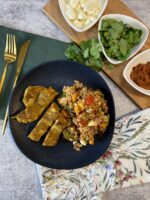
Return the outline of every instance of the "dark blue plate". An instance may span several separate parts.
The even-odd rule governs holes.
[[[115,119],[115,111],[113,98],[110,90],[106,83],[100,75],[91,69],[81,64],[74,62],[62,60],[58,60],[42,64],[38,66],[26,74],[19,82],[15,88],[11,96],[9,107],[9,122],[12,135],[16,143],[19,148],[28,158],[37,163],[44,166],[57,169],[73,169],[83,167],[92,163],[105,153],[110,144],[113,135]],[[94,145],[89,145],[85,147],[78,152],[73,149],[72,143],[61,138],[58,145],[54,147],[44,147],[41,145],[44,138],[42,138],[40,142],[34,142],[30,140],[27,136],[36,124],[37,122],[32,123],[28,124],[23,124],[19,123],[15,120],[10,117],[22,110],[24,106],[22,102],[23,94],[26,88],[31,85],[39,85],[47,87],[51,86],[61,93],[64,85],[72,85],[74,80],[78,80],[82,82],[89,87],[93,89],[99,89],[104,93],[105,98],[108,102],[109,111],[110,115],[110,121],[107,129],[104,134],[102,138],[96,137]]]

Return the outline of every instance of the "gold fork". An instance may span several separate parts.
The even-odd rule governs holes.
[[[4,69],[0,82],[0,95],[1,95],[4,83],[6,76],[7,69],[9,64],[15,61],[17,57],[16,41],[16,39],[15,35],[7,34],[6,39],[6,43],[4,55],[5,66]]]

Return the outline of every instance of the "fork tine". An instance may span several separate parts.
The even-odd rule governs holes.
[[[13,43],[14,45],[13,40],[13,35],[11,35],[11,46],[10,44],[11,52],[12,56],[13,54],[14,48],[13,47]]]
[[[8,53],[8,35],[10,34],[7,34],[6,37],[6,44],[5,49],[5,53]]]
[[[14,51],[14,55],[18,54],[17,53],[16,46],[16,38],[14,34],[13,37],[13,43]]]
[[[9,38],[8,42],[9,40],[8,44],[9,52],[7,53],[11,54],[11,35],[9,33]]]

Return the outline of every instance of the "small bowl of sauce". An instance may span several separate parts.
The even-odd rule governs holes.
[[[134,88],[140,92],[146,95],[150,96],[150,49],[147,50],[139,54],[130,61],[127,65],[124,70],[123,75],[127,82]]]
[[[130,75],[131,80],[139,86],[147,90],[150,90],[150,61],[146,63],[141,64],[143,63],[141,63],[139,64],[134,67],[133,67],[132,71]]]

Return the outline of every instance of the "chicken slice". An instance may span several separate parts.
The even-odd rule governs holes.
[[[46,111],[35,127],[28,136],[28,138],[29,138],[34,141],[39,141],[43,135],[47,132],[49,127],[52,126],[53,122],[59,117],[59,107],[56,103],[52,103],[51,105]]]
[[[31,86],[27,87],[24,93],[23,102],[26,107],[30,106],[35,102],[39,95],[43,90],[47,89],[47,88],[40,86]]]
[[[51,128],[48,132],[44,141],[42,145],[45,146],[55,146],[58,142],[59,139],[62,132],[65,128],[67,125],[67,121],[63,115],[61,114],[60,114],[58,119],[55,122]]]
[[[40,117],[43,112],[49,105],[54,99],[57,96],[58,92],[51,87],[47,88],[49,89],[43,89],[45,90],[41,91],[38,97],[34,103],[34,104],[31,105],[25,108],[26,109],[20,112],[20,113],[13,117],[12,118],[16,119],[18,122],[23,123],[27,123],[32,122],[36,120]]]

